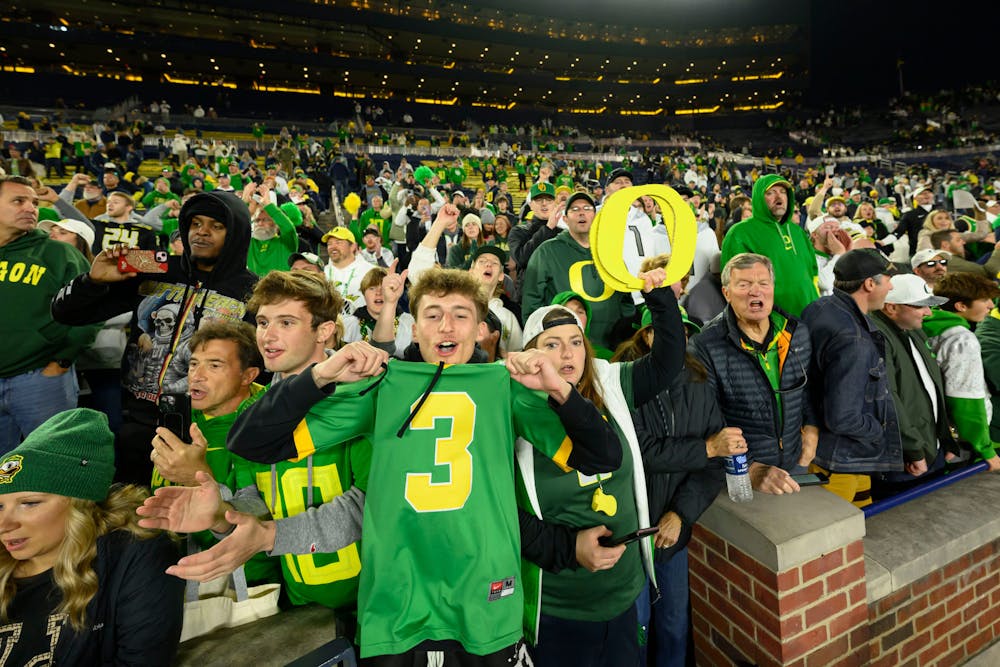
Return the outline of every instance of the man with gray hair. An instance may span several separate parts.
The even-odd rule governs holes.
[[[691,352],[706,368],[709,383],[716,393],[727,425],[740,428],[747,443],[751,482],[755,490],[776,494],[796,492],[800,488],[789,471],[804,471],[815,453],[818,431],[812,415],[807,382],[811,351],[809,330],[801,321],[774,306],[774,269],[769,257],[751,253],[740,253],[731,258],[722,271],[722,291],[729,305],[691,341]]]

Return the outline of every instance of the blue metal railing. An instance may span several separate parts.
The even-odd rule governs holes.
[[[964,479],[980,472],[988,469],[988,465],[984,461],[941,476],[924,484],[915,487],[896,495],[863,508],[864,515],[866,519],[903,504],[909,501]]]

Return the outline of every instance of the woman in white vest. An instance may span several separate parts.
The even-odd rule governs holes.
[[[551,573],[525,562],[522,574],[526,596],[526,635],[533,645],[531,652],[536,665],[563,664],[613,667],[639,664],[639,650],[635,602],[652,572],[652,544],[649,537],[611,548],[601,546],[601,539],[618,538],[655,524],[648,515],[644,470],[630,411],[668,387],[684,363],[684,329],[673,292],[667,287],[653,288],[666,280],[663,268],[640,274],[655,333],[652,353],[638,361],[612,364],[596,358],[576,315],[560,305],[540,308],[529,317],[524,328],[525,350],[535,349],[554,361],[559,373],[600,409],[618,433],[624,453],[619,469],[588,477],[562,465],[564,457],[545,458],[524,438],[517,443],[519,501],[522,508],[547,522],[577,528],[576,565]],[[573,443],[552,423],[525,429],[531,440],[561,439],[567,457]],[[544,407],[545,397],[531,395],[523,405],[515,406],[515,419],[532,420],[537,408]],[[518,357],[507,365],[527,363],[530,357]]]

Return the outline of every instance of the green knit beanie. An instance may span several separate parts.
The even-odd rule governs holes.
[[[108,418],[104,413],[85,408],[78,408],[56,414],[34,430],[22,443],[0,460],[0,494],[23,492],[41,492],[99,502],[105,500],[115,472],[113,443],[114,437],[108,426]]]

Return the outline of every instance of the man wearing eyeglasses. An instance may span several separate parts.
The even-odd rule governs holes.
[[[948,271],[949,261],[952,255],[949,251],[937,249],[925,249],[914,254],[911,259],[911,266],[913,273],[921,277],[932,288]]]
[[[591,252],[589,234],[596,212],[593,198],[587,192],[576,192],[569,196],[563,218],[567,228],[553,238],[541,244],[531,256],[526,267],[522,297],[522,317],[526,320],[536,309],[550,304],[554,296],[561,292],[572,291],[591,299],[590,339],[593,344],[611,349],[626,336],[614,333],[615,325],[634,316],[635,308],[630,294],[617,292],[605,284],[598,274]]]
[[[950,253],[947,266],[950,273],[961,272],[969,272],[983,275],[994,280],[1000,271],[1000,243],[996,246],[986,261],[981,264],[966,259],[966,242],[963,234],[952,229],[948,229],[934,232],[930,237],[932,248]]]

